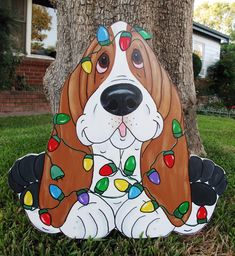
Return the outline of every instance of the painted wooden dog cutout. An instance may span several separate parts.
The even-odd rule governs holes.
[[[211,217],[218,199],[227,186],[224,171],[210,160],[188,155],[183,119],[182,109],[176,88],[146,42],[151,36],[140,27],[132,27],[123,22],[117,22],[108,29],[99,25],[96,37],[86,51],[81,61],[66,81],[62,90],[59,111],[53,118],[54,126],[46,151],[38,155],[30,154],[16,161],[9,173],[9,185],[18,194],[21,202],[32,224],[41,231],[51,233],[63,232],[68,237],[80,239],[106,237],[114,228],[130,238],[166,236],[173,231],[182,234],[192,234],[202,229]]]

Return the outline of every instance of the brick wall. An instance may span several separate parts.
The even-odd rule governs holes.
[[[20,113],[24,113],[28,112],[33,114],[34,113],[49,113],[50,111],[50,107],[43,92],[39,91],[0,91],[0,114]]]
[[[21,63],[16,72],[17,74],[25,77],[28,84],[28,85],[33,86],[39,89],[39,90],[42,89],[43,80],[46,70],[49,66],[53,60],[46,59],[42,59],[29,57],[24,57]]]

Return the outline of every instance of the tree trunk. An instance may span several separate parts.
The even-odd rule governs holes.
[[[116,0],[102,1],[66,0],[64,1],[56,1],[57,11],[58,34],[57,49],[57,56],[55,61],[49,68],[44,79],[44,88],[51,105],[53,113],[57,111],[59,100],[60,90],[67,76],[73,69],[79,61],[81,56],[92,39],[95,35],[96,30],[99,24],[109,26],[116,21],[122,20],[132,25],[137,24],[144,27],[148,31],[153,34],[153,39],[150,44],[162,64],[169,73],[171,78],[178,89],[183,106],[184,112],[188,145],[190,152],[201,155],[205,153],[204,149],[201,142],[196,121],[196,98],[192,68],[192,16],[193,0],[159,0],[155,1],[147,0],[143,1],[139,0]]]

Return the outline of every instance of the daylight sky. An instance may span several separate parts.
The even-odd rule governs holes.
[[[48,37],[44,40],[44,43],[45,47],[51,46],[55,46],[57,34],[56,29],[56,13],[52,8],[48,8],[49,13],[52,17],[52,27],[51,31],[47,32]],[[208,3],[221,2],[235,2],[235,0],[195,0],[194,3],[194,8],[195,8],[199,5],[206,1],[210,2]]]
[[[52,25],[51,30],[46,32],[47,36],[47,38],[43,41],[44,43],[44,47],[47,48],[49,46],[55,46],[56,42],[57,34],[56,27],[57,23],[56,20],[56,12],[55,10],[51,8],[47,8],[48,11],[50,16],[52,16]]]

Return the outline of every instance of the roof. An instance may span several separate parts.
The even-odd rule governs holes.
[[[229,36],[218,31],[210,28],[206,26],[196,22],[193,22],[193,31],[196,31],[206,35],[210,37],[212,37],[218,40],[223,41],[229,42]]]

